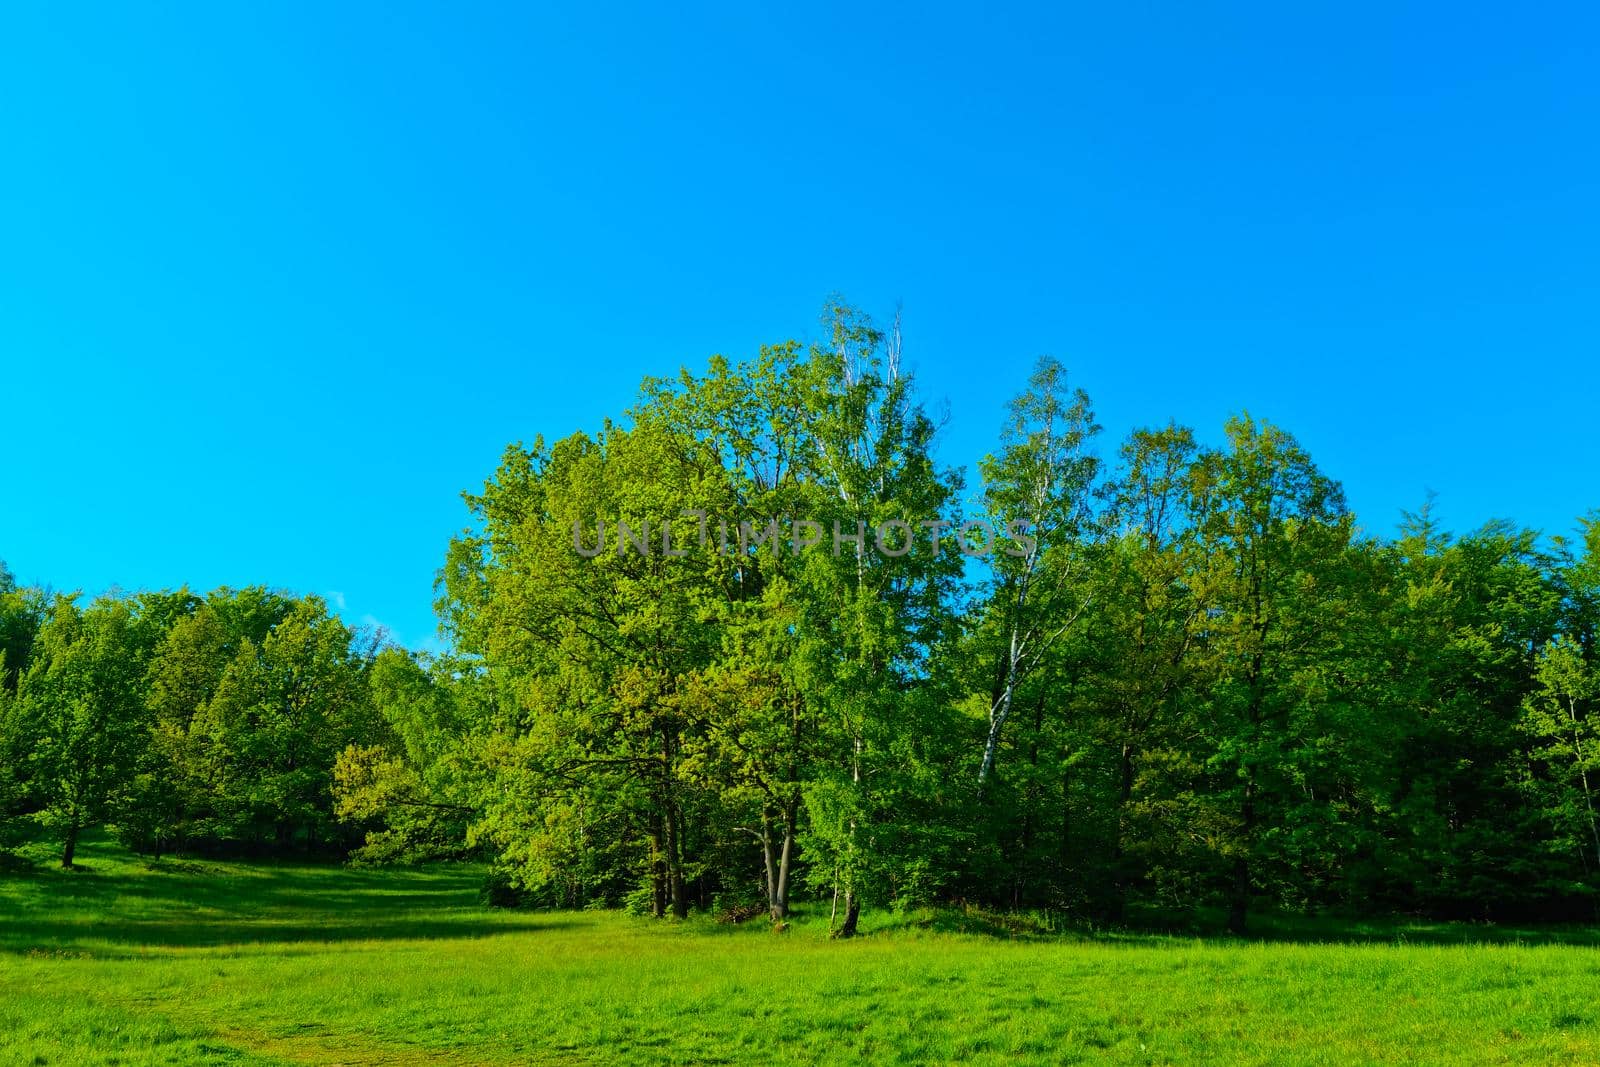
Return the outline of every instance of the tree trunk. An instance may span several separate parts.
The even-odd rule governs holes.
[[[787,897],[794,837],[794,815],[792,811],[786,814],[783,839],[774,894],[771,901],[771,916],[773,923],[781,922],[787,918],[789,909]]]
[[[73,864],[76,846],[80,832],[80,827],[76,818],[69,826],[64,840],[61,864],[61,868],[71,868]]]
[[[1070,865],[1072,838],[1072,782],[1070,765],[1064,765],[1062,773],[1061,785],[1062,811],[1058,859],[1063,878]]]
[[[856,823],[853,816],[849,822],[849,843],[851,866],[847,869],[845,899],[845,921],[832,936],[840,938],[853,937],[856,933],[860,910],[860,900],[855,889],[856,870],[854,853],[856,845]],[[852,781],[859,794],[862,778],[861,758],[864,745],[859,735],[854,739],[853,752]]]
[[[852,938],[858,931],[858,922],[861,908],[860,897],[852,890],[846,892],[845,915],[843,923],[836,932],[834,936],[838,938]]]
[[[1250,878],[1248,860],[1242,856],[1235,859],[1228,919],[1228,929],[1231,934],[1243,936],[1247,930],[1248,901]]]
[[[1127,809],[1131,801],[1133,782],[1133,761],[1131,744],[1125,741],[1121,747],[1119,777],[1119,799],[1114,832],[1113,852],[1114,898],[1113,902],[1114,918],[1120,922],[1126,918],[1128,898],[1130,889],[1125,846],[1126,828],[1125,824]]]
[[[681,827],[679,823],[679,815],[675,805],[669,805],[667,827],[667,862],[673,915],[679,919],[687,918],[688,902],[683,872],[681,845]]]
[[[760,838],[762,849],[765,878],[765,892],[770,910],[776,919],[777,879],[776,862],[773,853],[770,829],[770,813],[763,810]]]
[[[652,906],[652,917],[659,919],[665,915],[667,899],[667,884],[666,863],[661,846],[659,826],[659,817],[650,835],[651,852]]]
[[[1598,820],[1588,772],[1584,763],[1585,758],[1580,735],[1575,699],[1568,697],[1569,716],[1573,731],[1573,747],[1579,769],[1579,775],[1588,814],[1588,822],[1597,862],[1600,863],[1600,820]]]
[[[1017,635],[1013,632],[1007,657],[1003,684],[1000,696],[991,710],[990,724],[978,778],[980,791],[993,769],[1003,726],[1011,710],[1014,699],[1017,677]]]
[[[672,891],[672,909],[674,917],[678,919],[686,919],[688,912],[688,903],[686,887],[681,868],[675,865],[672,871],[671,879]]]
[[[1234,861],[1233,876],[1228,923],[1228,930],[1235,935],[1242,935],[1246,932],[1248,907],[1251,885],[1249,851],[1253,838],[1255,819],[1254,775],[1245,782],[1242,815],[1242,840],[1239,854]]]
[[[1250,854],[1253,848],[1256,819],[1256,773],[1247,756],[1241,756],[1240,768],[1244,778],[1241,812],[1241,829],[1237,855],[1234,862],[1229,907],[1228,930],[1236,936],[1246,933],[1249,899],[1251,889]],[[1253,656],[1249,677],[1251,698],[1247,711],[1247,721],[1252,750],[1259,745],[1265,697],[1265,655],[1259,646]],[[1261,647],[1266,644],[1266,627],[1259,621],[1255,625]],[[1255,612],[1257,619],[1261,617],[1260,596],[1259,592],[1254,594],[1257,605]]]

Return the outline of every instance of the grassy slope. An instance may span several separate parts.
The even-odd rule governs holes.
[[[820,928],[801,922],[783,936],[760,928],[660,924],[613,914],[523,914],[485,911],[475,904],[477,872],[467,869],[365,872],[315,866],[170,863],[154,871],[99,842],[82,856],[90,870],[0,876],[0,1063],[170,1063],[804,1062],[1071,1061],[1264,1063],[1445,1062],[1600,1062],[1600,953],[1588,946],[1550,944],[1395,944],[1396,928],[1368,928],[1369,943],[1235,942],[1176,939],[1012,940],[909,926],[879,930],[853,943],[830,943]],[[1462,927],[1411,930],[1437,942],[1473,935]]]

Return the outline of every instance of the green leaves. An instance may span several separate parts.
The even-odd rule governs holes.
[[[40,821],[59,831],[63,841],[63,866],[70,866],[79,832],[104,819],[114,797],[126,782],[147,741],[139,686],[145,666],[133,612],[128,602],[106,598],[80,609],[72,597],[58,598],[39,634],[31,663],[19,686],[20,726],[33,743],[28,768],[43,805]]]
[[[1080,910],[1119,919],[1141,903],[1226,904],[1237,927],[1260,899],[1296,909],[1347,904],[1465,914],[1593,906],[1599,887],[1600,517],[1590,515],[1573,538],[1545,538],[1501,522],[1455,538],[1423,507],[1391,541],[1358,533],[1340,488],[1287,430],[1246,414],[1211,437],[1174,425],[1134,431],[1107,463],[1091,403],[1056,360],[1041,360],[1010,406],[974,496],[936,454],[937,429],[904,365],[900,329],[830,299],[817,344],[786,342],[647,382],[621,422],[505,450],[491,479],[466,498],[471,525],[450,543],[435,590],[450,654],[430,657],[368,646],[319,601],[256,588],[142,593],[89,604],[0,584],[0,815],[57,826],[66,860],[81,829],[105,821],[134,847],[332,848],[371,863],[486,854],[525,901],[567,906],[625,903],[659,915],[760,893],[781,923],[795,884],[838,904],[837,930],[853,931],[862,907],[953,899]],[[964,507],[995,533],[969,572]]]

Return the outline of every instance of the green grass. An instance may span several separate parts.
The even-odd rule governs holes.
[[[1600,951],[1585,944],[1528,943],[1530,933],[1438,925],[1280,926],[1253,942],[1167,937],[1006,937],[1006,926],[950,915],[896,921],[879,915],[858,942],[829,942],[823,917],[800,920],[785,934],[696,920],[678,926],[608,913],[518,913],[483,909],[475,903],[480,872],[468,867],[366,872],[325,866],[178,862],[147,865],[98,840],[81,855],[87,870],[0,873],[0,1064],[269,1063],[554,1063],[969,1062],[1294,1063],[1600,1062]],[[1351,934],[1355,943],[1316,943],[1331,933]]]

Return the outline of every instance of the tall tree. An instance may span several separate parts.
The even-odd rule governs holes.
[[[1120,532],[1100,574],[1095,634],[1100,668],[1094,695],[1103,741],[1113,753],[1115,790],[1110,863],[1114,914],[1124,915],[1133,881],[1139,873],[1131,855],[1151,851],[1149,833],[1135,841],[1137,784],[1151,753],[1174,742],[1185,702],[1194,702],[1194,660],[1212,604],[1214,580],[1201,552],[1192,487],[1199,450],[1191,429],[1170,425],[1159,430],[1136,430],[1120,448],[1121,467],[1112,487],[1112,512]]]
[[[139,683],[144,669],[133,611],[126,601],[107,598],[80,609],[72,597],[61,597],[38,635],[38,648],[18,693],[34,735],[34,776],[44,801],[43,820],[61,835],[61,866],[71,868],[81,831],[100,823],[136,762],[147,738]]]
[[[1563,636],[1547,644],[1539,656],[1536,672],[1537,688],[1525,698],[1521,727],[1531,740],[1530,757],[1542,770],[1534,787],[1564,839],[1575,847],[1587,872],[1600,872],[1600,758],[1600,716],[1594,712],[1600,699],[1600,675],[1576,641]]]
[[[1192,503],[1211,594],[1204,636],[1210,692],[1203,727],[1214,781],[1209,803],[1218,804],[1219,854],[1228,863],[1229,928],[1242,933],[1255,883],[1255,861],[1263,857],[1263,831],[1278,814],[1292,778],[1288,751],[1296,739],[1298,702],[1294,676],[1336,615],[1337,565],[1353,526],[1339,486],[1321,474],[1295,439],[1277,427],[1242,416],[1227,423],[1227,448],[1204,456],[1194,475]]]
[[[730,581],[733,563],[696,538],[697,520],[685,511],[722,512],[723,476],[693,441],[647,423],[628,430],[611,427],[597,439],[578,434],[550,448],[511,449],[495,478],[471,500],[481,532],[457,543],[446,579],[447,613],[466,653],[480,658],[500,703],[499,722],[487,752],[502,788],[488,798],[479,833],[499,845],[522,885],[545,891],[572,871],[590,871],[588,882],[614,882],[618,873],[601,852],[622,860],[623,878],[644,880],[655,912],[686,914],[697,807],[682,771],[685,745],[693,725],[682,706],[681,682],[709,660],[716,642],[701,602]]]
[[[1098,535],[1092,511],[1099,461],[1088,449],[1098,430],[1086,392],[1069,388],[1066,370],[1056,359],[1040,358],[1025,391],[1011,402],[1009,419],[1002,434],[1002,451],[982,463],[984,509],[991,521],[996,543],[988,546],[994,581],[991,603],[999,616],[997,631],[1001,639],[985,742],[977,773],[980,785],[990,776],[999,750],[1003,728],[1013,709],[1019,687],[1066,630],[1081,617],[1089,605],[1076,569],[1093,559],[1082,542]]]
[[[915,870],[927,867],[924,839],[906,832],[905,773],[916,769],[917,752],[903,712],[918,705],[910,694],[927,675],[930,655],[951,635],[951,594],[962,573],[961,558],[938,533],[957,527],[958,473],[939,469],[932,452],[937,426],[916,398],[913,380],[903,369],[899,321],[885,334],[862,314],[835,300],[824,312],[829,341],[813,349],[803,390],[815,467],[814,519],[826,527],[856,535],[843,552],[813,555],[806,576],[806,613],[799,653],[835,749],[831,764],[808,790],[815,877],[831,878],[843,895],[844,911],[837,934],[854,935],[864,899],[884,899]]]
[[[365,743],[381,729],[366,690],[365,659],[352,645],[352,633],[337,619],[330,616],[319,597],[307,597],[297,602],[258,644],[246,637],[218,680],[216,693],[190,725],[215,794],[218,831],[227,838],[282,848],[298,843],[310,850],[338,835],[331,809],[332,770],[338,754],[350,743]]]
[[[205,836],[215,829],[216,799],[206,761],[204,732],[193,730],[197,717],[212,701],[239,643],[228,632],[215,606],[228,595],[220,592],[173,621],[154,646],[143,682],[143,696],[149,715],[150,738],[116,815],[119,832],[129,846],[159,854],[165,849]]]

